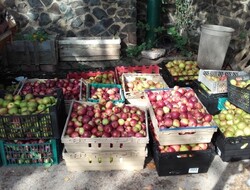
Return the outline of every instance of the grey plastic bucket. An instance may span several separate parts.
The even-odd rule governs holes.
[[[227,50],[231,39],[232,34],[235,30],[233,28],[216,25],[202,25],[201,28],[201,33],[199,45],[198,56],[197,60],[198,64],[201,69],[210,69],[219,70],[222,68]]]

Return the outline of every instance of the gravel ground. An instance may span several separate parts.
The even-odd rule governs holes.
[[[155,169],[154,169],[152,161],[142,171],[113,171],[101,172],[97,171],[81,172],[68,172],[64,160],[59,164],[46,169],[42,167],[0,167],[0,190],[44,190],[48,189],[73,190],[118,190],[122,189],[131,190],[167,190],[165,189],[174,190],[204,190],[202,189],[211,190],[246,190],[250,188],[247,184],[247,180],[249,179],[250,175],[249,171],[250,167],[250,161],[243,161],[228,163],[221,161],[220,157],[216,156],[208,172],[203,174],[182,175],[159,177]]]

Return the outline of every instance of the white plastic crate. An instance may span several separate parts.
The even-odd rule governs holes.
[[[145,112],[146,136],[147,137],[124,137],[116,138],[112,137],[108,138],[101,137],[93,138],[84,138],[76,137],[78,138],[65,137],[66,132],[68,123],[70,118],[70,114],[68,114],[68,115],[63,132],[61,138],[61,142],[64,143],[64,146],[67,152],[71,153],[74,152],[92,152],[101,151],[99,152],[106,151],[122,151],[126,150],[141,151],[145,151],[147,145],[149,141],[148,124],[147,112],[145,108],[141,107],[139,108]],[[79,102],[81,103],[87,105],[93,105],[97,103],[86,102]],[[72,103],[69,112],[71,114],[72,110],[74,102],[78,102],[80,101],[72,101]],[[130,106],[134,106],[132,105],[127,105]]]
[[[215,77],[228,76],[237,76],[246,74],[245,72],[235,71],[217,70],[204,70],[200,69],[199,74],[198,81],[202,82],[202,83],[210,89],[212,94],[222,93],[226,93],[227,91],[227,80],[221,81],[213,81],[208,79],[207,76]]]
[[[211,142],[212,137],[215,131],[216,132],[217,130],[217,126],[215,122],[213,120],[211,123],[212,126],[207,126],[195,127],[191,126],[183,127],[172,128],[164,129],[160,129],[159,126],[156,116],[152,107],[153,106],[149,106],[149,112],[152,124],[153,124],[154,130],[158,139],[157,139],[161,145],[165,145],[184,144],[203,143],[207,143]],[[149,105],[151,105],[148,97],[146,93],[145,92],[145,96],[147,100]],[[172,90],[170,89],[160,89],[163,90]],[[156,89],[152,91],[161,91]],[[203,105],[200,101],[199,102]]]
[[[64,148],[63,155],[63,159],[65,160],[66,166],[69,171],[100,171],[121,170],[140,170],[144,168],[144,164],[147,153],[146,151],[121,151],[123,152],[114,151],[98,152],[98,151],[91,153],[75,152],[77,153],[68,153]]]
[[[130,82],[134,81],[137,77],[142,77],[147,79],[145,80],[151,80],[154,82],[161,82],[163,85],[162,89],[163,88],[168,88],[168,86],[160,74],[139,73],[124,73],[122,76],[122,84],[124,95],[128,102],[134,105],[148,107],[147,102],[145,99],[144,95],[144,91],[129,91],[127,88],[127,83]]]

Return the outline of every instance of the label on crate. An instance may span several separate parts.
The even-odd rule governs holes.
[[[193,173],[198,173],[199,169],[200,168],[189,168],[189,169],[188,173],[195,174]]]
[[[220,157],[221,156],[221,152],[219,148],[217,146],[217,153]]]

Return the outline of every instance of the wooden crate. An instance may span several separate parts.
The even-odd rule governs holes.
[[[120,57],[120,52],[121,44],[120,46],[121,41],[120,38],[104,37],[99,37],[101,38],[95,37],[63,37],[59,39],[59,57],[60,61],[90,61],[111,60],[118,60]]]
[[[48,65],[57,65],[58,59],[58,53],[57,41],[57,37],[55,36],[50,36],[48,40],[41,42],[36,41],[22,40],[12,41],[11,43],[7,44],[7,59],[9,66],[16,66],[27,65],[31,66]]]

